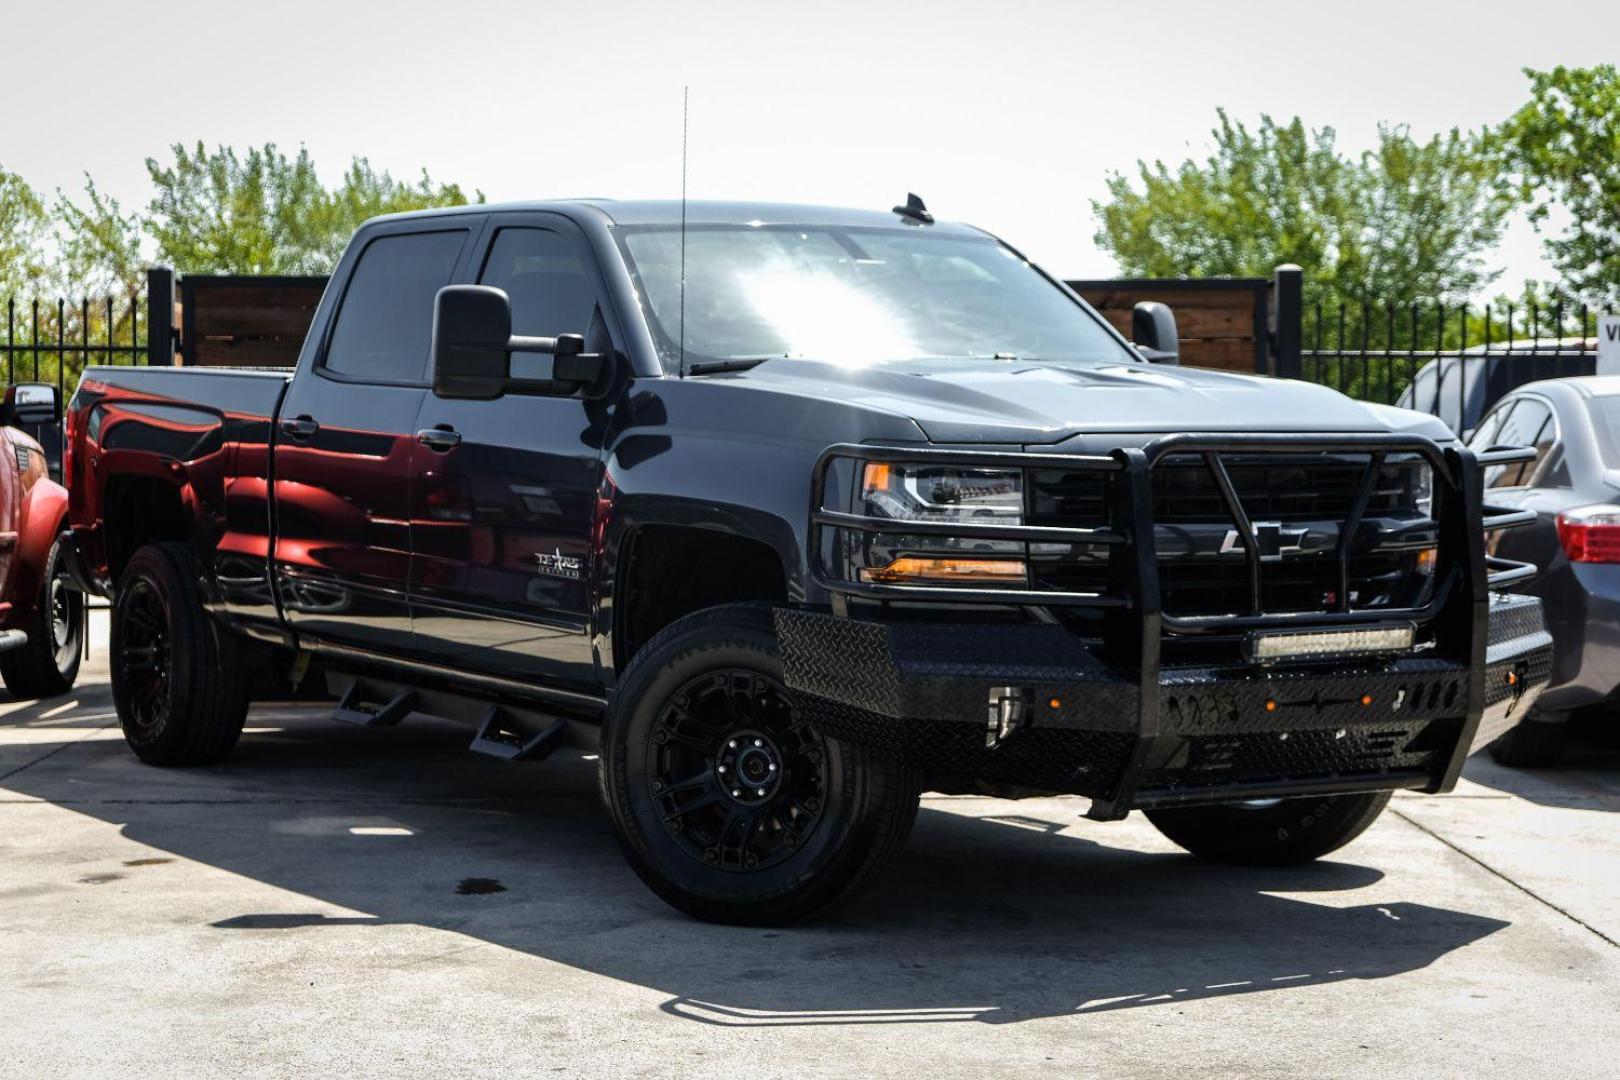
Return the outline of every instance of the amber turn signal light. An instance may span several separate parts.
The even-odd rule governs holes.
[[[866,582],[886,584],[947,583],[953,584],[970,583],[1023,585],[1026,580],[1025,562],[1019,559],[970,558],[902,556],[881,567],[862,568],[859,578]]]

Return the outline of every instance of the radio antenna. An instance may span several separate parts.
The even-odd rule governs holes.
[[[681,213],[679,291],[679,372],[682,379],[686,377],[687,366],[684,342],[684,325],[686,266],[687,175],[688,116],[689,86],[683,86],[683,113],[681,179]]]

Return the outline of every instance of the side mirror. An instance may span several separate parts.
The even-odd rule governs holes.
[[[42,383],[19,383],[6,388],[3,399],[0,403],[0,426],[31,426],[60,424],[62,417],[62,405],[57,389],[54,385]]]
[[[551,396],[590,395],[601,387],[609,367],[611,347],[599,317],[592,320],[591,336],[598,351],[585,352],[585,339],[576,333],[549,337],[512,336],[510,300],[502,289],[476,285],[453,285],[442,288],[436,295],[432,335],[432,382],[435,395],[450,399],[490,400],[511,393]],[[516,378],[511,374],[511,357],[514,352],[549,354],[554,358],[550,378]]]
[[[1175,318],[1169,306],[1159,302],[1145,301],[1134,305],[1132,316],[1132,337],[1139,353],[1151,363],[1179,365],[1179,338]]]

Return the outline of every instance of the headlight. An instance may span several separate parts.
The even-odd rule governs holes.
[[[1023,483],[1021,470],[882,463],[865,463],[858,497],[864,515],[896,521],[896,532],[869,535],[860,576],[863,581],[888,584],[936,584],[1020,587],[1027,584],[1026,546],[1023,542],[947,536],[906,535],[904,522],[1016,525],[1023,524]]]
[[[1413,506],[1426,517],[1432,517],[1434,488],[1432,467],[1426,461],[1418,465],[1413,491]]]
[[[863,472],[862,493],[868,515],[901,520],[971,521],[976,519],[1003,524],[1022,523],[1022,476],[1018,470],[1006,470],[868,463]]]

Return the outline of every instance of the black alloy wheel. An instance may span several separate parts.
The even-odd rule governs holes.
[[[779,681],[755,671],[729,668],[692,679],[667,701],[657,717],[647,749],[650,790],[665,826],[682,850],[698,861],[727,870],[749,871],[777,866],[803,844],[822,821],[826,783],[826,744],[793,706]]]

